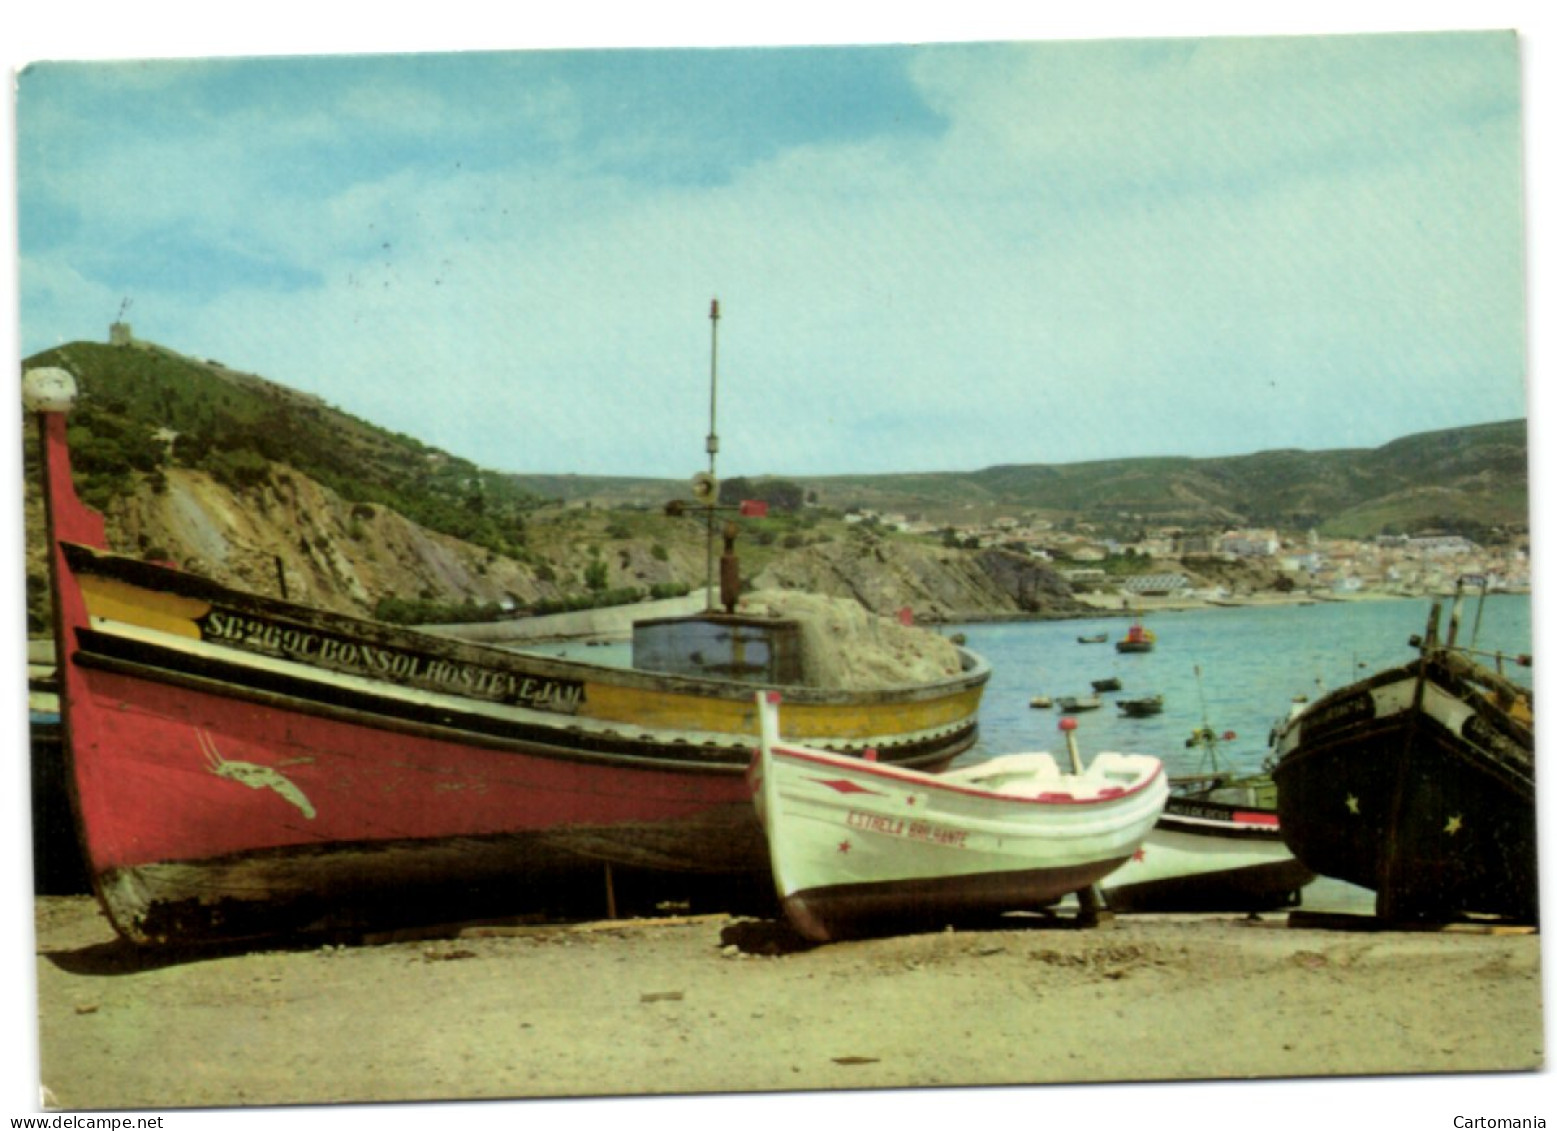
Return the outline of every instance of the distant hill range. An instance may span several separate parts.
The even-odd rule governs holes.
[[[1002,465],[975,471],[751,479],[745,482],[755,497],[780,484],[797,489],[812,504],[841,511],[860,510],[903,516],[938,525],[974,525],[1002,517],[1040,519],[1056,525],[1080,524],[1129,538],[1151,528],[1178,527],[1188,530],[1254,527],[1354,538],[1439,531],[1483,539],[1528,532],[1529,501],[1525,420],[1515,420],[1412,435],[1374,449],[1282,450],[1219,458],[1162,457],[1109,460],[1057,465]],[[527,493],[601,505],[652,505],[677,489],[667,480],[518,475],[509,480]]]
[[[1281,450],[1218,458],[1159,457],[1097,461],[1062,465],[1005,465],[973,472],[902,476],[843,476],[805,481],[822,504],[922,511],[944,519],[965,510],[1032,513],[1060,522],[1069,517],[1099,526],[1250,526],[1292,531],[1314,529],[1330,537],[1366,537],[1384,533],[1413,533],[1434,529],[1484,536],[1497,529],[1509,532],[1527,530],[1529,506],[1526,422],[1516,420],[1407,436],[1378,448],[1318,451]]]
[[[1526,422],[1516,420],[1407,436],[1376,449],[1282,450],[1219,458],[1137,458],[1054,465],[1006,465],[965,472],[758,478],[747,483],[755,495],[778,482],[824,508],[898,514],[949,525],[1023,516],[1126,534],[1142,528],[1254,526],[1348,538],[1439,530],[1479,537],[1527,530],[1529,505]],[[75,373],[85,392],[76,464],[100,502],[123,484],[126,469],[149,473],[170,459],[207,470],[218,479],[240,487],[268,461],[290,465],[354,502],[390,506],[419,524],[503,554],[516,551],[508,531],[529,511],[555,501],[652,509],[687,492],[679,479],[499,473],[352,417],[315,397],[223,365],[136,340],[122,327],[114,345],[75,343],[28,358],[25,366],[60,365]]]

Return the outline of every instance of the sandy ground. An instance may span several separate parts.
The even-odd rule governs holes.
[[[1133,1080],[1192,1080],[1382,1074],[1528,1072],[1544,1062],[1539,936],[1531,933],[1358,931],[1291,926],[1284,917],[1120,917],[1100,929],[1080,930],[1069,917],[1001,922],[1003,926],[803,947],[773,921],[712,916],[551,926],[490,926],[360,943],[176,958],[151,957],[119,943],[88,896],[36,900],[38,1051],[47,1108],[125,1110],[523,1097],[775,1092]]]

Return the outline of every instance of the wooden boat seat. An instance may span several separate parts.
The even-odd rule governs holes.
[[[1036,776],[1047,776],[1058,777],[1061,771],[1053,755],[1043,752],[1000,755],[986,761],[969,766],[948,771],[941,776],[945,779],[992,788],[989,783],[1004,778],[1020,777],[1026,779]]]
[[[1002,755],[970,767],[949,771],[941,775],[942,779],[955,784],[1013,797],[1035,798],[1060,785],[1063,777],[1059,764],[1051,754],[1041,752]]]
[[[1108,783],[1132,784],[1140,779],[1142,772],[1140,756],[1113,752],[1103,752],[1094,756],[1084,775],[1091,778],[1098,778]]]
[[[969,767],[949,771],[941,775],[942,779],[956,784],[1013,797],[1031,798],[1043,801],[1094,800],[1119,796],[1140,781],[1143,769],[1140,756],[1109,752],[1099,753],[1080,776],[1064,773],[1053,755],[1041,752],[1003,755]]]

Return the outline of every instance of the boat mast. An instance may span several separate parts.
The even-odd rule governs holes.
[[[1480,593],[1476,608],[1475,620],[1472,628],[1470,649],[1475,649],[1478,643],[1483,614],[1489,589],[1489,579],[1486,574],[1478,575],[1473,579],[1480,587]]]
[[[1209,760],[1211,776],[1221,775],[1222,769],[1219,759],[1218,740],[1210,725],[1209,713],[1202,680],[1200,666],[1195,664],[1194,671],[1202,716],[1202,726],[1198,734],[1206,753],[1202,760],[1201,767]]]
[[[1451,649],[1457,645],[1463,610],[1464,578],[1462,577],[1456,580],[1446,642],[1446,646]]]
[[[717,485],[716,460],[719,449],[719,443],[716,426],[717,410],[717,377],[719,302],[717,297],[712,300],[710,309],[711,333],[709,429],[705,446],[709,458],[708,473],[710,485]],[[711,496],[706,501],[706,565],[705,574],[707,611],[713,611],[716,607],[714,580],[715,538],[715,510],[718,500],[717,486],[711,486]]]

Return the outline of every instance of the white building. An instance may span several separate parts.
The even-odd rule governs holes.
[[[1280,542],[1275,530],[1242,530],[1228,532],[1223,535],[1218,544],[1219,551],[1241,557],[1269,557],[1279,553]]]

